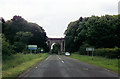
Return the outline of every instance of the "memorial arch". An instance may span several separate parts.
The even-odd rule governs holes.
[[[60,53],[64,53],[65,51],[65,38],[48,38],[47,43],[48,47],[49,45],[50,53],[52,52],[51,46],[56,43],[56,44],[60,44]]]

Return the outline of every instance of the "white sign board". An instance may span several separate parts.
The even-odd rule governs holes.
[[[86,51],[94,51],[94,48],[86,48]]]
[[[28,45],[28,49],[35,50],[37,49],[37,45]]]
[[[28,45],[29,48],[37,48],[37,45]]]

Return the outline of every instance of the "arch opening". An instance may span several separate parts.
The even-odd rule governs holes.
[[[60,54],[60,44],[56,43],[53,43],[51,46],[51,53],[54,54]]]

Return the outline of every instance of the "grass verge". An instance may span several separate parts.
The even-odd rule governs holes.
[[[118,59],[109,59],[104,57],[100,57],[94,56],[92,60],[92,56],[81,55],[77,54],[73,54],[70,56],[69,57],[77,59],[81,61],[82,61],[92,64],[105,68],[115,72],[120,73],[118,70],[119,69],[118,66]]]
[[[46,53],[42,53],[40,54],[18,54],[11,56],[12,57],[8,59],[10,60],[7,60],[3,61],[2,68],[3,68],[2,73],[2,75],[3,79],[6,77],[15,77],[19,75],[21,73],[29,68],[34,66],[36,64],[44,59],[50,55]]]

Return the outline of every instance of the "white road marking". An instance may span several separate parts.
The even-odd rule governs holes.
[[[88,70],[88,68],[83,68],[83,70]]]
[[[37,68],[36,66],[35,68]]]
[[[46,61],[50,58],[51,54],[48,58],[47,57],[45,61]]]
[[[60,60],[62,59],[60,58],[59,58]]]
[[[110,70],[104,68],[105,70],[109,72]]]
[[[60,60],[62,59],[57,55]]]
[[[64,61],[61,62],[64,63]]]
[[[65,62],[57,55],[58,59],[63,63]]]
[[[61,61],[61,59],[57,54],[58,59],[60,59]]]

